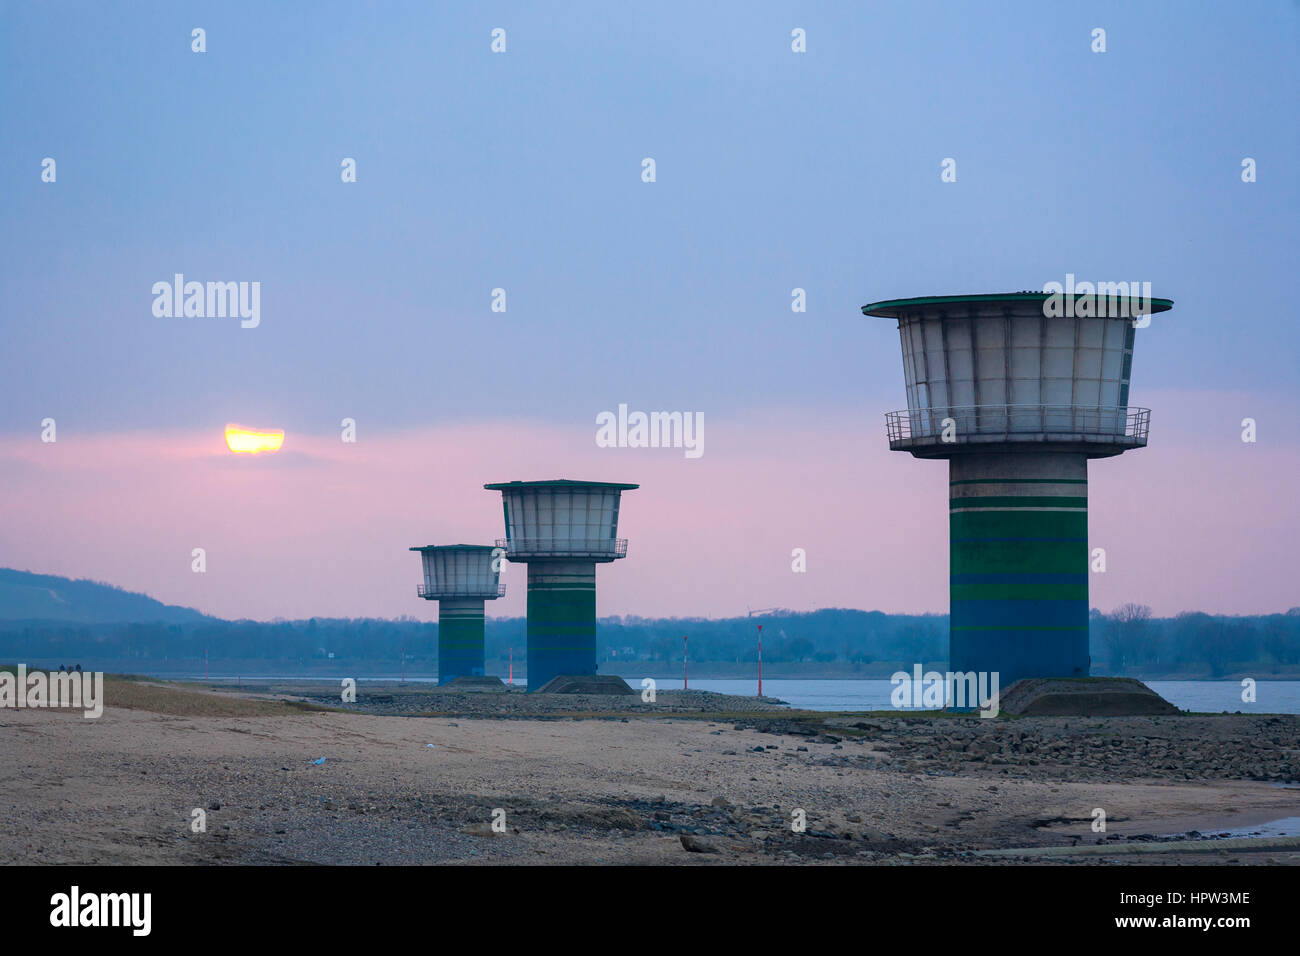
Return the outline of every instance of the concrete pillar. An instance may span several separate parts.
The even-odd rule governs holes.
[[[1087,533],[1087,458],[1083,453],[1027,450],[1023,452],[963,453],[950,457],[950,669],[955,672],[977,671],[998,672],[1002,689],[1025,677],[1087,677],[1089,672],[1089,557]]]
[[[532,560],[528,561],[527,634],[527,683],[531,692],[558,675],[593,675],[597,673],[596,628],[595,562],[576,560]]]
[[[444,684],[456,677],[465,676],[485,676],[485,600],[481,598],[444,598],[439,603],[438,660],[439,684]]]

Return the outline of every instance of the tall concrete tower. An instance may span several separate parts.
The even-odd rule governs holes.
[[[418,597],[439,601],[438,660],[439,684],[444,684],[459,676],[485,676],[485,601],[504,596],[505,588],[499,581],[499,562],[495,570],[492,545],[455,545],[415,547],[409,548],[422,554],[424,583],[417,588]]]
[[[895,319],[900,333],[908,409],[886,414],[890,449],[950,462],[950,670],[999,672],[1002,688],[1021,678],[1089,675],[1089,552],[1087,532],[1087,459],[1114,456],[1146,444],[1150,410],[1128,406],[1135,328],[1150,323],[1149,314],[1170,310],[1170,299],[1022,293],[925,297],[876,302],[862,307],[863,314]]]
[[[502,492],[506,538],[497,541],[509,560],[528,564],[527,637],[528,688],[532,692],[559,675],[593,675],[597,673],[595,571],[597,563],[607,563],[626,556],[626,540],[616,538],[621,492],[638,488],[637,484],[552,480],[487,484],[483,487]]]

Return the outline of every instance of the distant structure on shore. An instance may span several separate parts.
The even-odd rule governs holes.
[[[481,677],[485,675],[485,602],[503,596],[506,588],[499,581],[500,562],[494,562],[492,545],[457,545],[413,547],[409,550],[421,553],[425,582],[417,587],[418,597],[439,601],[438,634],[438,662],[439,684],[445,684],[458,677]]]
[[[509,561],[527,563],[527,678],[529,691],[536,691],[558,676],[596,675],[597,671],[595,565],[626,557],[627,540],[616,538],[621,492],[638,488],[637,484],[551,480],[486,484],[484,489],[502,492],[506,537],[497,541]]]
[[[948,459],[950,484],[950,670],[999,673],[1002,688],[1024,677],[1077,677],[1089,675],[1089,552],[1087,534],[1087,461],[1146,446],[1150,410],[1128,406],[1135,329],[1150,322],[1149,315],[1172,309],[1172,300],[1071,293],[1040,292],[926,297],[875,302],[861,307],[864,315],[896,319],[900,333],[908,409],[886,414],[889,447],[921,458]]]

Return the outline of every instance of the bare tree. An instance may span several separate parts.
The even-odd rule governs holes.
[[[1110,625],[1107,632],[1107,641],[1110,651],[1112,668],[1122,672],[1151,661],[1154,648],[1154,634],[1151,626],[1152,610],[1149,606],[1127,603],[1115,609],[1110,616]]]

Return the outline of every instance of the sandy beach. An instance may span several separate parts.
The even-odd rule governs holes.
[[[1300,815],[1297,767],[1298,717],[1189,716],[1152,718],[978,720],[963,718],[700,712],[695,703],[661,713],[611,710],[587,719],[564,715],[574,704],[552,696],[548,716],[402,716],[293,707],[275,694],[252,696],[158,684],[113,683],[101,719],[48,710],[0,711],[0,755],[10,769],[0,781],[0,861],[6,863],[553,864],[1009,863],[973,856],[982,849],[1151,841],[1167,835],[1245,827]],[[1190,840],[1179,853],[1051,858],[1083,866],[1117,863],[1298,863],[1297,845],[1243,851]],[[1106,810],[1106,833],[1092,831],[1094,807]],[[427,694],[418,704],[433,712],[448,702]],[[191,832],[196,808],[206,816],[206,832]],[[493,832],[494,811],[504,811],[504,833]],[[807,824],[802,833],[791,829],[799,809]]]

